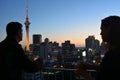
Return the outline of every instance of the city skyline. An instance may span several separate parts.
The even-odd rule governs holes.
[[[102,0],[98,1],[94,0],[93,1],[85,0],[38,0],[34,1],[32,0],[28,0],[28,12],[29,20],[31,24],[29,27],[30,39],[30,43],[32,43],[32,35],[35,34],[41,34],[42,36],[42,40],[43,42],[45,38],[49,38],[52,42],[56,41],[57,42],[61,45],[64,41],[69,40],[74,44],[77,46],[85,46],[85,39],[89,36],[94,35],[96,39],[100,40],[101,43],[100,28],[101,19],[102,19],[107,16],[112,15],[116,15],[120,16],[120,11],[119,0],[110,0],[112,1],[106,0]],[[19,0],[21,1],[13,0],[1,0],[0,3],[0,7],[1,13],[0,18],[0,41],[2,41],[6,36],[6,26],[8,22],[13,21],[18,21],[22,23],[23,25],[23,41],[21,42],[22,46],[24,44],[25,46],[25,26],[24,24],[26,16],[26,0]]]

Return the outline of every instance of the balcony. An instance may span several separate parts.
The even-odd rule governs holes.
[[[49,68],[47,67],[45,68],[41,71],[39,71],[35,73],[26,73],[24,72],[23,76],[24,80],[84,80],[86,79],[82,76],[78,74],[74,74],[76,73],[74,72],[76,69],[60,68]],[[93,80],[94,78],[91,76],[94,75],[96,74],[96,71],[94,70],[87,70],[88,73],[90,78],[89,80]]]

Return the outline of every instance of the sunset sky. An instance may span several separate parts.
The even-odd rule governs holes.
[[[101,43],[100,28],[101,19],[102,19],[110,15],[116,15],[120,16],[120,0],[28,0],[28,11],[29,21],[31,22],[29,30],[30,42],[31,44],[32,42],[32,35],[35,34],[41,34],[42,36],[42,40],[43,42],[45,38],[49,38],[49,40],[53,42],[55,41],[59,43],[61,46],[61,43],[65,42],[65,40],[70,40],[71,42],[72,43],[79,47],[80,46],[85,46],[85,39],[90,35],[94,35],[96,39],[100,40]],[[6,36],[6,24],[9,22],[14,21],[18,21],[22,23],[23,25],[23,40],[21,43],[23,46],[25,43],[25,25],[24,25],[26,14],[26,8],[27,0],[0,0],[0,41],[2,41]]]

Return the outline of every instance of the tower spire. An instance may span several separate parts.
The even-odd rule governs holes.
[[[28,14],[28,0],[26,0],[26,19],[25,23],[26,29],[26,52],[29,52],[30,51],[29,46],[29,26],[30,24]]]

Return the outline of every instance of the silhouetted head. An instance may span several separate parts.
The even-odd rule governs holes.
[[[22,24],[18,22],[11,22],[7,24],[6,28],[6,32],[8,37],[13,37],[17,39],[17,41],[21,41],[22,39]]]
[[[102,40],[105,42],[107,42],[111,45],[120,45],[120,34],[119,36],[120,32],[120,17],[118,16],[112,15],[114,16],[109,16],[101,20],[101,32]]]

